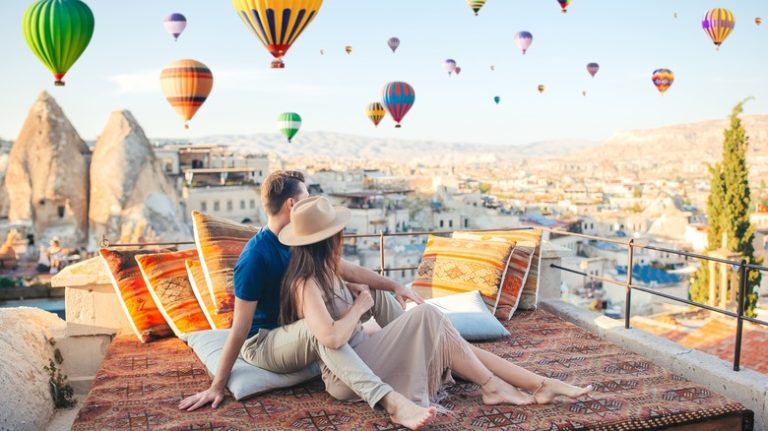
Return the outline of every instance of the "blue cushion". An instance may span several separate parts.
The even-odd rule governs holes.
[[[436,307],[443,312],[466,341],[483,341],[496,339],[511,335],[498,320],[488,309],[479,291],[472,291],[463,293],[425,300],[426,302]],[[408,309],[416,304],[410,303]]]

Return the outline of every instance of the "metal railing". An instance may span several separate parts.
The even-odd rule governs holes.
[[[638,243],[633,239],[621,240],[547,228],[526,226],[522,227],[475,230],[424,231],[369,234],[345,234],[344,239],[349,240],[377,238],[379,242],[379,274],[384,275],[391,271],[417,270],[418,266],[389,268],[385,264],[385,240],[390,237],[409,237],[434,235],[443,236],[458,232],[480,233],[485,232],[507,232],[536,230],[562,236],[572,236],[594,241],[609,243],[627,247],[627,271],[626,280],[622,281],[595,275],[550,263],[550,267],[566,272],[577,274],[592,280],[597,280],[615,285],[622,286],[626,289],[624,309],[624,327],[630,330],[632,291],[635,290],[720,314],[737,319],[733,364],[733,371],[740,371],[741,352],[744,320],[768,327],[768,322],[744,315],[744,311],[749,270],[768,271],[768,267],[747,263],[746,260],[736,261],[656,246],[646,243]],[[686,298],[681,298],[638,285],[632,284],[635,249],[649,250],[724,264],[739,268],[739,287],[736,312],[692,301]],[[103,237],[100,243],[102,248],[121,247],[138,247],[172,245],[194,245],[195,241],[160,242],[136,244],[111,244],[107,238]]]

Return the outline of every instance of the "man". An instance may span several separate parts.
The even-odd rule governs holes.
[[[214,409],[223,401],[227,382],[238,354],[252,365],[278,373],[286,373],[302,369],[319,359],[354,392],[373,407],[380,402],[396,422],[413,429],[424,418],[424,411],[386,385],[370,370],[348,344],[334,350],[323,346],[311,334],[303,320],[278,328],[281,281],[290,260],[290,249],[279,242],[277,235],[290,221],[291,210],[297,202],[309,196],[303,174],[295,171],[276,171],[269,176],[261,187],[262,203],[268,216],[268,223],[246,245],[235,267],[235,300],[233,325],[222,352],[219,369],[209,389],[191,396],[181,401],[179,408],[191,411],[210,403]],[[424,302],[416,294],[402,285],[351,263],[342,260],[341,275],[358,296],[372,296],[373,316],[382,327],[403,313],[405,300]]]

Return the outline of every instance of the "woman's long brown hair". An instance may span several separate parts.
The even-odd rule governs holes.
[[[327,239],[317,243],[304,246],[293,247],[291,251],[291,257],[281,284],[280,313],[279,321],[281,325],[286,325],[299,320],[297,304],[297,288],[312,278],[321,288],[328,301],[333,297],[340,262],[343,239],[343,232],[339,233]]]

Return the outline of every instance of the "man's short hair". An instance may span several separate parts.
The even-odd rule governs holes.
[[[305,182],[305,176],[299,171],[294,171],[278,170],[269,175],[261,186],[261,197],[263,205],[269,215],[272,216],[278,214],[284,203],[290,198],[296,197],[301,191],[300,185]]]

